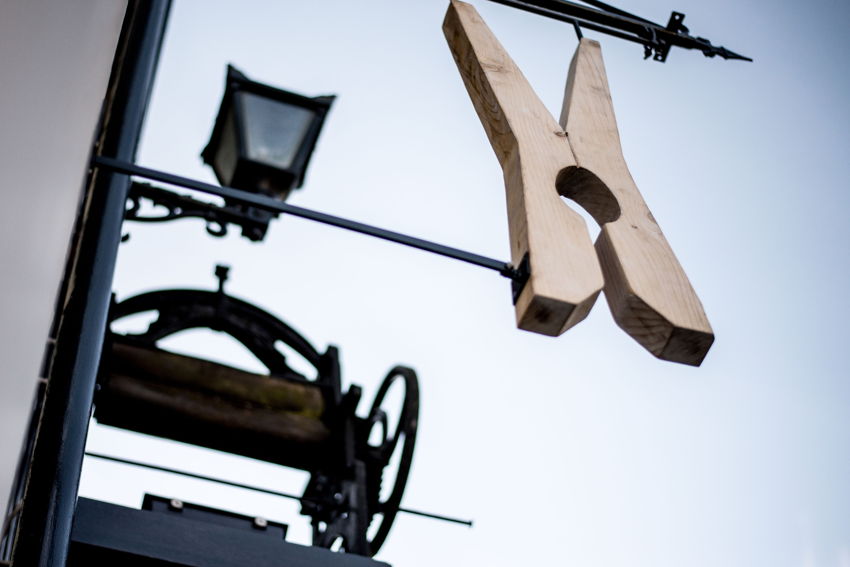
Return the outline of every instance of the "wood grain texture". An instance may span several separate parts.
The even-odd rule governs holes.
[[[151,383],[194,392],[199,396],[209,397],[227,401],[233,405],[259,407],[320,419],[324,412],[324,402],[320,389],[316,386],[244,371],[222,364],[166,351],[122,343],[115,340],[109,361],[111,374],[129,376]]]
[[[167,415],[179,415],[182,422],[190,422],[194,425],[208,428],[217,427],[243,434],[245,444],[249,443],[252,437],[259,435],[278,441],[302,444],[319,443],[329,439],[330,433],[326,425],[318,418],[274,408],[237,404],[233,400],[207,395],[201,391],[146,380],[137,376],[113,373],[110,377],[107,393],[111,404],[118,406],[129,415],[141,407],[145,413],[156,416],[162,421],[167,421]],[[154,435],[159,432],[155,429],[127,426],[119,419],[98,419],[103,424],[114,425]],[[166,437],[186,442],[180,431],[172,431]]]
[[[529,254],[531,276],[516,303],[516,317],[518,328],[556,337],[585,318],[603,286],[602,272],[583,218],[561,200],[558,193],[558,181],[567,171],[576,169],[576,162],[563,130],[541,102],[519,69],[471,5],[455,0],[451,1],[443,26],[443,30],[470,97],[503,170],[506,191],[512,262],[518,267],[525,254]]]
[[[579,169],[564,174],[558,189],[584,206],[603,227],[595,246],[605,277],[605,295],[613,315],[619,326],[654,355],[662,359],[698,366],[707,354],[714,336],[701,304],[686,275],[632,179],[623,156],[600,46],[598,42],[586,38],[581,40],[570,67],[560,124],[566,131]]]
[[[318,386],[246,372],[225,365],[157,349],[122,343],[116,339],[108,351],[103,364],[99,390],[95,400],[95,417],[99,423],[276,463],[310,469],[329,457],[327,446],[331,439],[331,433],[325,421],[325,409],[321,391]]]

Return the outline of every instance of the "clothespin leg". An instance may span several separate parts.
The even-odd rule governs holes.
[[[452,0],[443,25],[444,32],[471,99],[503,170],[506,188],[512,262],[518,267],[528,253],[531,275],[516,303],[517,326],[523,329],[547,335],[557,336],[586,317],[603,285],[602,272],[583,218],[560,199],[556,187],[559,174],[577,165],[564,132],[539,99],[519,69],[471,5],[456,0]]]
[[[558,190],[584,205],[603,227],[595,245],[605,277],[605,295],[614,318],[620,327],[653,354],[662,359],[699,366],[715,338],[697,295],[630,175],[623,156],[600,46],[598,42],[586,38],[581,40],[570,67],[560,125],[567,131],[570,145],[577,162],[577,169],[564,176]]]

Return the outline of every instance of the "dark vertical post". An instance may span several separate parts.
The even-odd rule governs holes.
[[[91,177],[78,225],[78,232],[66,276],[68,294],[64,301],[48,383],[29,470],[29,476],[13,557],[15,567],[64,567],[66,562],[88,426],[109,306],[113,275],[130,181],[127,175],[96,171]],[[113,68],[97,153],[133,162],[152,86],[171,0],[130,0]]]

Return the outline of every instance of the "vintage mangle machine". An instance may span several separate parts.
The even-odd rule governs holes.
[[[555,337],[583,320],[603,288],[616,323],[652,354],[665,360],[699,366],[713,342],[713,333],[698,298],[632,179],[623,158],[599,43],[582,37],[583,28],[642,44],[645,56],[663,63],[674,46],[728,59],[749,59],[690,34],[677,11],[665,27],[595,0],[584,0],[585,6],[564,0],[497,0],[493,1],[572,24],[580,40],[569,73],[560,121],[552,117],[472,5],[451,0],[443,27],[452,55],[504,173],[511,244],[510,263],[285,203],[290,191],[299,187],[333,96],[306,97],[249,80],[233,67],[228,67],[224,97],[203,160],[215,170],[219,186],[135,165],[135,154],[169,10],[169,0],[130,1],[100,135],[91,162],[86,221],[81,224],[68,280],[73,279],[48,358],[45,385],[38,400],[4,529],[0,560],[17,567],[103,564],[137,566],[365,566],[382,564],[371,557],[381,548],[399,511],[463,523],[472,523],[400,507],[412,460],[419,412],[419,387],[415,371],[402,365],[389,370],[365,416],[356,412],[362,392],[356,385],[343,392],[338,352],[332,345],[322,352],[280,318],[224,291],[229,268],[217,266],[218,290],[171,289],[149,292],[116,302],[109,293],[123,221],[160,222],[189,217],[205,219],[210,234],[221,237],[229,226],[240,226],[244,237],[262,241],[272,218],[284,213],[381,238],[493,270],[510,279],[518,328]],[[298,499],[313,525],[313,546],[287,543],[285,525],[152,495],[136,510],[76,497],[91,406],[99,423],[241,455],[310,472],[310,480],[303,495],[276,494]],[[161,349],[160,340],[192,327],[224,332],[246,347],[269,371],[265,376]],[[559,194],[580,204],[603,229],[595,245],[582,219],[560,200]],[[124,318],[151,311],[157,316],[140,334],[116,331]],[[312,365],[312,377],[293,369],[275,345],[283,343]],[[383,404],[395,383],[404,387],[402,407],[391,424]],[[222,198],[223,205],[196,199],[147,182],[163,183]],[[90,456],[213,480],[209,477],[98,454]],[[143,203],[153,203],[168,212],[152,214]],[[384,471],[394,458],[399,464],[391,477]]]
[[[380,548],[398,511],[412,459],[418,418],[418,385],[415,371],[402,365],[392,369],[382,384],[365,419],[355,413],[362,391],[355,385],[343,393],[337,348],[331,346],[322,354],[290,326],[254,305],[223,293],[226,268],[219,266],[219,291],[168,290],[145,293],[115,304],[112,318],[117,321],[134,314],[155,311],[158,318],[140,335],[110,333],[105,344],[99,392],[95,401],[95,418],[101,423],[309,471],[312,477],[301,499],[302,511],[312,518],[315,546],[330,548],[335,542],[348,552],[371,556]],[[190,328],[207,328],[229,334],[241,343],[269,369],[269,376],[257,375],[214,362],[157,349],[157,341]],[[381,403],[395,380],[404,383],[404,401],[396,424],[389,424]],[[275,345],[281,340],[316,368],[313,380],[292,369]],[[400,452],[399,463],[388,497],[380,499],[384,469],[395,451]],[[264,530],[267,523],[258,519],[244,525]],[[380,524],[369,539],[366,533],[373,519]],[[369,438],[376,427],[382,436],[377,443]],[[168,503],[172,511],[181,512],[185,504]]]

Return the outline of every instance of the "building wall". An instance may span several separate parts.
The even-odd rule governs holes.
[[[91,146],[104,97],[127,2],[122,0],[78,0],[57,2],[46,0],[4,0],[0,5],[0,381],[0,509],[4,511],[30,409],[82,191]]]

